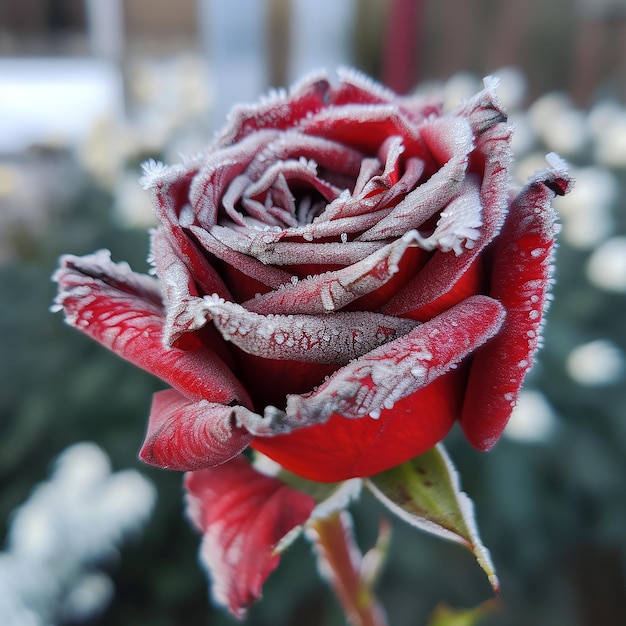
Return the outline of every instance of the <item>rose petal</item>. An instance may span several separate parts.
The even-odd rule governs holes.
[[[185,254],[172,243],[171,237],[162,227],[153,232],[151,243],[151,255],[163,290],[166,303],[166,319],[163,331],[165,345],[172,346],[183,333],[194,331],[202,327],[206,321],[196,319],[189,304],[199,296],[198,283],[204,293],[216,293],[221,297],[231,299],[231,294],[219,276],[184,233],[179,232],[179,237],[185,237],[187,253],[193,246],[195,254]],[[188,267],[183,260],[187,260]]]
[[[320,137],[306,135],[294,130],[288,130],[281,133],[256,157],[247,170],[248,175],[255,181],[265,172],[268,163],[287,160],[303,158],[308,161],[312,159],[318,166],[335,173],[339,173],[353,178],[358,174],[363,156],[361,152],[343,144]]]
[[[322,482],[336,482],[355,477],[371,476],[409,460],[428,450],[445,437],[461,410],[466,371],[462,367],[449,371],[418,391],[396,402],[392,409],[383,409],[379,418],[347,419],[334,413],[326,423],[296,430],[288,434],[271,437],[256,437],[251,446],[281,464],[285,469],[311,480]]]
[[[61,258],[61,266],[53,277],[59,284],[59,293],[55,301],[58,307],[65,309],[66,321],[130,362],[160,378],[192,400],[204,399],[225,404],[235,401],[246,406],[252,406],[247,394],[220,358],[209,348],[202,346],[190,351],[164,347],[162,340],[164,317],[162,306],[154,301],[158,295],[153,278],[131,272],[127,264],[113,264],[107,251],[81,257],[67,255]]]
[[[399,272],[399,266],[408,249],[414,244],[414,234],[408,234],[387,245],[360,261],[342,269],[317,275],[288,284],[279,289],[244,302],[243,306],[250,311],[262,314],[309,314],[314,315],[342,309],[358,298],[370,294],[389,282]],[[370,305],[369,310],[377,309]]]
[[[305,523],[316,505],[313,498],[289,487],[280,481],[256,472],[244,458],[238,457],[220,466],[186,474],[185,482],[188,515],[203,535],[200,557],[212,580],[212,594],[218,603],[228,607],[235,617],[243,618],[248,607],[260,597],[263,583],[277,566],[281,557],[275,550],[283,538],[297,527]]]
[[[217,223],[217,215],[223,199],[233,182],[250,164],[252,160],[278,136],[278,132],[274,130],[264,130],[244,139],[235,146],[229,146],[208,155],[201,168],[192,182],[189,193],[189,198],[197,223],[207,230]],[[226,206],[227,210],[234,220],[236,211]]]
[[[270,359],[300,361],[308,363],[331,364],[344,364],[372,350],[383,343],[393,340],[407,333],[418,324],[412,320],[387,316],[371,312],[341,312],[330,315],[260,315],[247,310],[238,304],[215,297],[206,296],[203,301],[205,314],[213,323],[225,339],[247,353]]]
[[[381,104],[375,105],[347,104],[340,107],[330,107],[324,108],[300,122],[299,127],[301,132],[343,143],[364,152],[375,153],[389,136],[402,136],[408,155],[419,157],[431,164],[432,159],[415,125],[403,115],[401,109],[394,105]],[[367,125],[367,133],[362,132]]]
[[[317,71],[306,76],[292,87],[288,93],[283,90],[274,92],[258,105],[241,105],[234,107],[229,116],[229,124],[218,137],[210,149],[214,149],[239,142],[248,135],[253,135],[263,129],[285,130],[296,126],[303,118],[315,113],[327,105],[329,94],[332,88],[324,71]]]
[[[212,234],[199,227],[191,226],[189,230],[197,239],[200,244],[208,252],[225,262],[226,267],[232,268],[264,287],[259,287],[253,294],[260,291],[265,292],[270,288],[275,289],[291,281],[292,274],[279,268],[267,266],[260,261],[223,243]],[[235,286],[232,281],[227,281],[232,292]]]
[[[495,444],[507,422],[517,399],[524,377],[532,365],[534,356],[539,344],[540,330],[550,282],[552,251],[557,230],[555,226],[556,215],[551,205],[554,195],[564,195],[572,185],[571,180],[563,166],[557,163],[560,167],[537,175],[531,179],[513,202],[502,232],[495,245],[490,294],[502,303],[508,313],[500,334],[477,352],[472,365],[461,423],[468,440],[478,449],[487,450]]]
[[[431,217],[443,209],[460,192],[468,162],[468,156],[473,147],[473,136],[468,122],[462,118],[442,118],[423,127],[429,129],[428,137],[432,143],[440,134],[448,138],[445,142],[441,141],[437,146],[437,156],[444,161],[442,165],[427,181],[409,193],[400,201],[389,215],[358,238],[364,241],[400,236],[408,230],[419,228]]]
[[[481,232],[475,246],[458,256],[436,251],[426,266],[380,310],[386,314],[395,315],[408,315],[417,319],[421,319],[418,308],[430,306],[439,299],[444,298],[443,302],[449,298],[457,283],[498,233],[504,220],[508,202],[509,175],[508,170],[511,159],[510,143],[512,136],[512,128],[505,124],[497,124],[479,136],[472,159],[484,162],[479,165],[484,169],[480,194],[483,211]]]
[[[235,457],[249,445],[253,436],[236,426],[237,412],[246,408],[221,404],[201,400],[193,403],[176,391],[171,389],[158,392],[154,395],[146,437],[139,456],[146,463],[162,468],[183,471],[191,471],[219,465]]]
[[[305,263],[318,263],[328,265],[347,265],[355,263],[378,250],[384,246],[384,242],[370,242],[366,241],[318,243],[277,242],[271,237],[264,238],[264,233],[256,230],[248,229],[245,234],[223,226],[217,225],[212,228],[210,234],[223,244],[233,250],[240,253],[257,259],[266,265],[296,265]]]
[[[458,365],[461,361],[498,332],[504,319],[504,309],[497,301],[485,296],[473,296],[433,319],[415,328],[400,338],[379,347],[339,369],[314,391],[301,395],[288,395],[284,412],[272,406],[266,407],[263,420],[243,421],[242,425],[258,436],[273,436],[316,424],[324,423],[334,414],[350,419],[367,417],[378,419],[383,411],[392,409],[397,401],[411,395]]]

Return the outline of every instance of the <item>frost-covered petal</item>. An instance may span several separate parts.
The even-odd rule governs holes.
[[[292,87],[288,94],[285,90],[276,91],[259,104],[255,105],[241,105],[234,107],[229,116],[229,123],[210,148],[214,149],[241,141],[245,137],[266,129],[285,130],[295,127],[303,118],[313,114],[322,109],[329,100],[329,93],[332,89],[325,72],[314,72],[307,76]]]
[[[380,418],[347,419],[334,413],[326,423],[299,429],[288,434],[271,437],[256,437],[251,445],[293,472],[308,479],[321,482],[335,482],[355,477],[361,477],[373,475],[412,458],[428,450],[444,438],[452,426],[461,408],[465,374],[463,366],[455,370],[451,370],[415,393],[397,401],[392,409],[381,411]]]
[[[228,268],[232,268],[249,278],[264,286],[263,292],[267,291],[267,287],[275,289],[291,281],[292,274],[286,271],[276,267],[267,266],[257,259],[235,249],[219,240],[212,234],[199,227],[192,226],[188,229],[197,239],[204,249],[226,263]],[[231,289],[233,285],[230,280]]]
[[[193,471],[215,466],[230,460],[249,446],[253,436],[236,426],[238,412],[247,411],[244,407],[226,405],[203,400],[192,402],[176,391],[171,389],[157,392],[154,396],[145,440],[140,452],[140,458],[147,463],[166,469],[182,471]]]
[[[163,347],[162,333],[165,320],[162,305],[155,300],[160,295],[151,277],[133,273],[127,265],[113,263],[107,251],[81,257],[67,255],[61,258],[61,266],[54,276],[59,285],[59,293],[55,301],[58,308],[65,311],[66,321],[128,361],[160,378],[192,400],[205,399],[226,404],[234,401],[250,407],[248,395],[220,358],[210,349],[201,345],[192,350]]]
[[[160,227],[153,233],[151,243],[151,254],[162,289],[166,305],[166,319],[163,332],[164,345],[171,346],[181,334],[196,330],[204,325],[204,320],[197,320],[189,304],[200,295],[198,287],[205,293],[217,293],[220,297],[231,298],[231,294],[216,271],[212,268],[191,242],[187,240],[187,252],[194,246],[195,254],[183,254],[175,246],[169,233]],[[180,236],[188,239],[181,231]]]
[[[352,103],[339,107],[326,107],[299,122],[299,130],[304,133],[324,137],[331,140],[344,143],[365,152],[375,152],[389,136],[402,136],[409,154],[431,162],[431,157],[415,125],[406,118],[398,107],[392,104],[356,104]],[[367,126],[367,132],[363,132],[364,126]]]
[[[256,297],[243,303],[244,307],[250,311],[262,314],[309,314],[313,315],[340,310],[358,298],[370,294],[388,283],[399,272],[399,266],[407,251],[415,243],[415,233],[410,232],[361,260],[347,267],[331,272],[327,272],[291,282],[279,289]]]
[[[502,303],[507,314],[502,330],[490,343],[479,350],[473,359],[461,423],[468,440],[478,449],[485,450],[494,445],[509,419],[525,376],[532,364],[540,339],[541,326],[550,282],[552,254],[557,228],[555,224],[556,214],[550,204],[556,195],[562,195],[568,191],[572,183],[563,163],[552,159],[553,169],[538,174],[530,180],[513,202],[502,232],[495,245],[490,295]]]
[[[318,263],[328,265],[346,265],[355,263],[378,250],[384,246],[384,242],[374,242],[364,241],[317,243],[300,242],[276,242],[272,236],[264,237],[264,233],[248,229],[245,233],[237,232],[232,229],[217,225],[211,229],[211,235],[226,246],[235,251],[258,260],[267,265],[296,265],[306,263]]]
[[[498,332],[504,320],[504,308],[495,300],[486,296],[473,296],[433,319],[415,328],[398,339],[390,341],[339,369],[314,391],[303,395],[288,395],[285,412],[271,406],[266,408],[263,421],[257,423],[243,423],[252,433],[262,436],[269,436],[290,432],[299,428],[326,422],[333,413],[352,419],[368,416],[377,420],[384,410],[392,409],[397,401],[414,393],[455,367],[468,355]]]
[[[248,137],[235,146],[230,146],[209,154],[205,159],[198,173],[194,178],[189,191],[189,200],[198,224],[204,228],[209,229],[217,222],[218,210],[229,187],[237,177],[243,173],[253,159],[279,134],[275,130],[266,130]],[[234,218],[234,206],[231,210]]]
[[[381,312],[393,315],[410,315],[416,319],[422,319],[421,311],[429,310],[433,315],[448,307],[456,285],[481,255],[486,246],[494,239],[499,232],[507,212],[510,177],[508,172],[511,160],[511,151],[512,127],[501,123],[493,126],[478,137],[474,158],[479,161],[484,161],[480,196],[483,224],[475,246],[459,255],[450,254],[439,250],[435,252],[425,267],[382,308]],[[445,306],[432,306],[438,301]]]
[[[247,353],[268,359],[297,361],[322,364],[344,364],[372,350],[383,343],[393,340],[407,333],[418,324],[412,320],[387,316],[371,312],[340,312],[330,315],[261,315],[247,310],[238,304],[226,301],[216,296],[205,296],[203,304],[203,309],[207,318],[211,320],[223,337]]]
[[[315,506],[314,498],[285,485],[279,480],[259,473],[241,456],[217,467],[188,473],[185,477],[187,512],[196,527],[203,535],[200,557],[212,581],[212,592],[216,602],[227,607],[237,618],[243,618],[249,606],[260,597],[264,582],[279,563],[280,557],[276,550],[282,539],[296,528],[306,522]]]
[[[421,134],[429,138],[429,147],[441,162],[441,166],[427,181],[405,196],[396,206],[391,213],[376,225],[361,235],[360,239],[365,241],[400,236],[408,230],[420,227],[424,222],[441,210],[459,193],[468,164],[469,154],[473,147],[473,136],[468,121],[462,118],[441,118],[424,127]]]

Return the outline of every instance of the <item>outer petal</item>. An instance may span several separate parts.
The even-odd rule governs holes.
[[[214,599],[227,607],[236,617],[243,618],[248,607],[260,597],[262,585],[279,563],[279,556],[275,551],[278,544],[288,533],[308,519],[315,506],[314,498],[295,490],[278,480],[256,472],[244,458],[238,457],[221,466],[187,474],[185,480],[187,495],[187,512],[197,528],[204,534],[200,557],[212,579]]]
[[[317,482],[335,482],[355,477],[371,476],[410,459],[430,449],[447,435],[461,409],[465,377],[465,373],[460,367],[436,379],[426,387],[396,402],[391,410],[382,410],[379,420],[366,416],[361,419],[348,419],[336,413],[332,415],[326,423],[312,426],[274,437],[258,437],[251,443],[252,447],[278,462],[291,472]]]
[[[531,366],[539,343],[540,329],[550,281],[552,252],[556,231],[555,223],[556,215],[550,204],[554,197],[566,193],[572,183],[562,162],[551,156],[550,161],[556,168],[534,177],[515,199],[494,250],[491,295],[503,304],[507,313],[506,321],[499,335],[478,351],[473,361],[466,394],[461,424],[469,441],[480,450],[486,450],[494,445],[508,421],[524,378]]]
[[[233,407],[201,400],[197,402],[191,402],[175,390],[169,389],[154,394],[146,438],[140,453],[141,459],[147,463],[166,469],[185,471],[192,471],[215,466],[230,460],[244,450],[254,437],[236,426],[238,412],[248,410],[241,407]]]
[[[65,311],[66,321],[130,362],[160,378],[192,400],[204,399],[224,404],[234,402],[247,406],[252,406],[247,394],[220,358],[209,348],[202,346],[190,351],[164,347],[162,340],[164,315],[156,282],[148,276],[133,273],[127,265],[112,263],[108,252],[101,252],[83,257],[65,256],[61,259],[61,267],[54,275],[59,284],[59,294],[56,299],[57,306]]]
[[[504,311],[498,302],[485,296],[474,296],[434,319],[419,326],[402,337],[378,348],[338,370],[316,390],[308,394],[288,396],[285,413],[268,406],[263,421],[242,423],[247,429],[259,436],[252,445],[291,471],[315,480],[335,481],[356,476],[367,476],[401,463],[426,450],[442,438],[458,415],[457,390],[463,390],[463,381],[456,378],[454,370],[463,359],[496,334],[503,323]]]

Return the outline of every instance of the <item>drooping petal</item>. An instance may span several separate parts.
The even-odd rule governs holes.
[[[225,404],[235,401],[245,406],[251,406],[247,393],[219,357],[205,345],[189,351],[174,348],[167,348],[163,345],[162,334],[165,319],[162,305],[154,300],[160,295],[152,278],[132,272],[127,265],[113,263],[108,252],[102,251],[95,254],[82,257],[67,255],[61,258],[61,266],[54,276],[59,285],[59,293],[55,301],[57,306],[65,311],[66,321],[128,361],[160,378],[192,400],[204,399]]]
[[[177,391],[170,389],[154,393],[146,437],[140,452],[140,458],[147,463],[161,468],[182,471],[193,471],[216,466],[228,461],[243,451],[254,437],[236,426],[238,412],[248,410],[242,407],[226,405],[202,400],[191,402]]]
[[[294,529],[306,522],[315,506],[315,501],[312,497],[289,487],[277,479],[256,472],[244,458],[238,457],[221,466],[190,473],[185,476],[185,487],[187,491],[187,512],[194,524],[203,535],[200,557],[211,578],[213,596],[218,603],[228,607],[232,614],[243,619],[248,607],[260,597],[263,583],[277,566],[281,557],[275,550],[283,538]]]
[[[537,175],[522,190],[513,203],[501,234],[495,244],[490,294],[502,303],[507,313],[506,320],[499,335],[477,352],[472,363],[461,423],[468,440],[480,450],[487,450],[495,444],[506,424],[515,405],[522,382],[532,363],[539,344],[541,324],[550,282],[552,253],[557,229],[555,225],[556,215],[550,204],[554,197],[566,193],[572,183],[563,163],[551,158],[552,169]]]

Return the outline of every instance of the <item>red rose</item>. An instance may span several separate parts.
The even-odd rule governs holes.
[[[493,92],[494,84],[448,115],[434,102],[400,97],[351,72],[341,72],[336,87],[320,74],[258,105],[236,108],[227,127],[205,153],[171,168],[152,163],[146,167],[145,186],[151,189],[160,225],[152,237],[152,254],[158,279],[132,273],[127,266],[113,264],[104,251],[83,258],[65,256],[56,277],[68,321],[126,359],[164,379],[173,389],[156,393],[141,457],[149,463],[178,470],[197,470],[225,463],[250,445],[297,474],[322,482],[374,474],[415,457],[440,441],[458,419],[472,445],[484,450],[494,445],[506,423],[536,349],[549,281],[555,226],[550,201],[567,190],[570,180],[558,159],[515,196],[509,178],[511,130]]]

